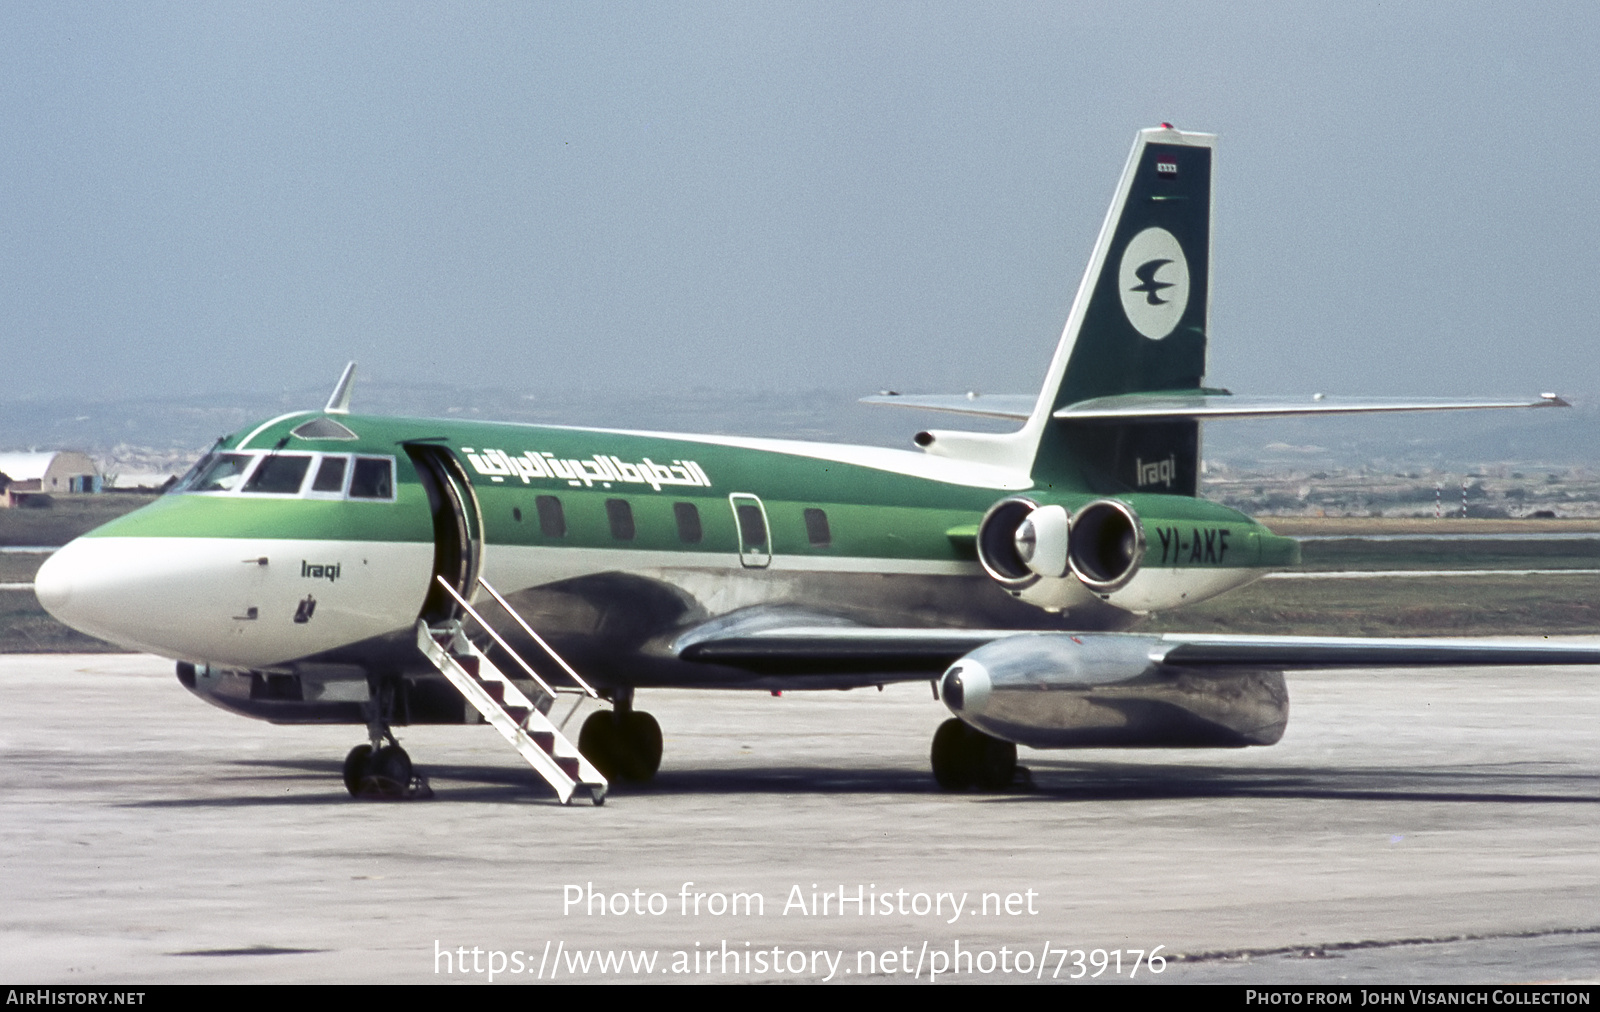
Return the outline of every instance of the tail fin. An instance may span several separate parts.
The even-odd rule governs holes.
[[[926,445],[930,451],[1027,470],[1038,485],[1111,493],[1139,488],[1193,495],[1197,486],[1199,425],[1191,419],[1113,423],[1053,419],[1056,410],[1094,398],[1146,392],[1200,390],[1205,369],[1210,283],[1211,172],[1215,135],[1182,132],[1165,127],[1140,131],[1097,241],[1040,394],[1021,431],[1005,434],[931,432]]]

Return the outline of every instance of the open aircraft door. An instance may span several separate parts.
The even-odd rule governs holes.
[[[746,568],[758,569],[769,567],[772,557],[770,538],[770,530],[764,506],[756,495],[745,493],[733,493],[729,497],[738,532],[740,562]]]
[[[465,472],[456,457],[444,446],[416,442],[405,447],[426,490],[433,521],[435,550],[429,590],[419,615],[433,625],[457,617],[460,608],[432,577],[443,576],[464,598],[471,599],[481,567],[483,544],[481,511]]]

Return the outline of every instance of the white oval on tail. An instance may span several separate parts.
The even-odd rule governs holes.
[[[1177,239],[1165,229],[1151,226],[1138,233],[1125,247],[1119,269],[1119,289],[1123,307],[1128,320],[1143,336],[1160,341],[1173,332],[1186,309],[1189,296],[1189,274],[1183,250]]]

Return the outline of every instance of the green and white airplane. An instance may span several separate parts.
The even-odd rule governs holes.
[[[288,413],[221,440],[168,495],[65,546],[38,571],[35,591],[48,612],[82,632],[177,660],[180,681],[213,704],[270,722],[365,724],[369,741],[351,752],[344,773],[351,793],[423,790],[391,729],[417,723],[491,722],[567,800],[581,791],[602,802],[609,777],[648,780],[661,761],[661,728],[635,704],[637,691],[666,686],[768,690],[835,689],[928,679],[953,714],[933,738],[933,773],[946,788],[1010,784],[1019,743],[1038,748],[1129,746],[1233,747],[1277,742],[1287,722],[1286,669],[1371,665],[1600,663],[1600,649],[1469,642],[1120,633],[1144,615],[1204,600],[1298,561],[1298,545],[1235,511],[1197,497],[1200,421],[1213,418],[1364,411],[1563,406],[1558,397],[1503,401],[1265,399],[1205,387],[1214,137],[1162,127],[1139,132],[1038,396],[874,397],[870,401],[1017,420],[1013,432],[921,431],[911,451],[778,440],[368,416],[350,412],[352,363],[323,410]],[[587,718],[575,750],[544,715],[564,690],[609,702]]]

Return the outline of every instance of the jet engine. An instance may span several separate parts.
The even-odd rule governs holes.
[[[1042,505],[1032,499],[1018,496],[1003,499],[988,510],[979,526],[976,545],[979,561],[989,576],[1014,595],[1047,610],[1058,611],[1093,602],[1094,597],[1080,581],[1069,574],[1068,562],[1071,519],[1065,507],[1054,504]]]
[[[941,698],[961,721],[993,737],[1038,748],[1103,747],[1236,747],[1273,744],[1282,737],[1288,718],[1288,695],[1281,671],[1185,668],[1161,662],[1170,646],[1157,637],[1120,634],[1037,633],[998,639],[963,656],[941,676]]]
[[[1084,505],[1072,518],[1072,527],[1067,546],[1067,563],[1072,573],[1088,588],[1102,594],[1115,591],[1128,584],[1139,570],[1144,552],[1144,532],[1138,516],[1130,506],[1114,500],[1101,500]]]
[[[1297,562],[1297,545],[1290,539],[1277,537],[1244,516],[1219,505],[1185,497],[1141,496],[1139,510],[1126,501],[1108,498],[1089,501],[1070,513],[1064,504],[1045,504],[1024,495],[1000,500],[988,510],[978,528],[975,549],[986,573],[1014,596],[1049,611],[1062,611],[1100,601],[1122,610],[1143,613],[1192,604],[1256,579],[1268,567]]]

